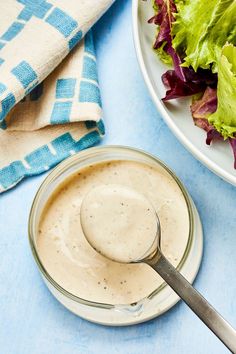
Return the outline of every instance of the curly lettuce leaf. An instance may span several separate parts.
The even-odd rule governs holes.
[[[230,138],[234,138],[236,133],[236,47],[231,44],[228,44],[223,47],[221,56],[218,65],[218,76],[217,97],[218,103],[216,112],[210,115],[208,118],[209,123],[213,125],[218,132],[224,137],[224,139]]]
[[[236,45],[236,0],[186,0],[186,1],[177,3],[178,12],[175,16],[176,20],[172,25],[172,33],[173,39],[172,43],[174,48],[180,55],[184,55],[184,66],[192,66],[195,71],[199,68],[210,69],[217,73],[217,62],[223,46],[228,42]]]
[[[174,63],[173,62],[171,57],[166,51],[166,47],[167,43],[165,40],[160,47],[154,50],[157,52],[157,53],[162,62],[170,66]]]

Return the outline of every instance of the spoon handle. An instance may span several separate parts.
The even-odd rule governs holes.
[[[150,264],[151,266],[165,281],[182,299],[192,310],[206,325],[225,345],[232,353],[236,354],[236,332],[232,326],[219,314],[195,288],[178,272],[164,256],[163,254],[160,254],[160,258],[158,260],[155,264]]]

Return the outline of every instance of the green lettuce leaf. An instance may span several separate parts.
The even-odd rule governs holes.
[[[157,54],[161,60],[161,61],[170,66],[172,66],[173,62],[171,56],[166,52],[164,48],[167,42],[163,42],[163,43],[158,49],[154,49],[154,50]]]
[[[200,67],[204,69],[211,69],[215,72],[217,72],[217,62],[223,46],[228,42],[236,45],[236,0],[186,0],[184,1],[178,1],[177,4],[178,13],[176,15],[176,20],[172,26],[173,46],[176,51],[185,55],[183,66],[192,66],[195,71]]]
[[[217,108],[216,112],[210,115],[208,118],[209,123],[213,125],[217,131],[221,133],[224,139],[231,138],[235,137],[236,129],[236,47],[231,44],[227,44],[222,48],[222,53],[220,59],[218,63],[218,76],[217,97],[218,101]]]

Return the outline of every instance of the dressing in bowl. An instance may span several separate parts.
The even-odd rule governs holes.
[[[202,253],[202,236],[200,223],[195,209],[184,188],[174,175],[159,161],[149,155],[137,150],[123,147],[105,147],[89,149],[72,157],[58,166],[47,178],[41,187],[34,201],[30,217],[29,231],[32,250],[44,278],[50,290],[66,307],[83,317],[96,322],[110,324],[127,324],[140,322],[155,316],[168,308],[178,301],[178,297],[165,284],[155,271],[146,264],[127,264],[107,259],[93,249],[85,237],[81,222],[81,212],[85,218],[91,219],[90,227],[97,228],[97,240],[99,249],[99,222],[106,223],[108,234],[115,222],[109,212],[109,208],[100,206],[102,216],[97,222],[84,206],[88,204],[98,208],[97,191],[109,186],[117,211],[122,213],[122,208],[126,208],[125,218],[116,230],[126,236],[129,243],[133,243],[131,236],[134,223],[140,227],[140,232],[135,236],[137,246],[131,250],[139,256],[144,240],[152,247],[153,235],[156,227],[153,215],[158,214],[162,228],[161,247],[164,254],[175,267],[182,268],[188,280],[193,281],[199,266]],[[126,252],[128,248],[117,237],[116,251],[125,258],[134,256]],[[194,230],[194,217],[197,225]],[[139,217],[144,212],[146,217]],[[130,202],[132,206],[129,213]]]

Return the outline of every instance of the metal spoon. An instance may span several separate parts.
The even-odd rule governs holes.
[[[161,229],[158,216],[157,214],[158,228],[157,234],[158,240],[158,246],[155,252],[142,260],[140,261],[146,263],[152,267],[165,281],[182,299],[191,309],[205,324],[224,344],[232,353],[236,354],[236,330],[224,319],[202,295],[180,274],[166,258],[161,251],[160,243],[161,235]]]
[[[236,354],[236,331],[211,305],[175,268],[166,258],[161,251],[161,227],[158,215],[154,209],[157,228],[156,233],[153,237],[154,241],[152,245],[142,258],[132,260],[132,262],[111,258],[111,254],[106,254],[106,250],[104,251],[101,244],[98,251],[98,247],[93,244],[93,235],[87,235],[85,231],[87,229],[85,224],[86,218],[81,217],[81,225],[86,238],[91,246],[97,251],[107,258],[124,263],[145,263],[152,267],[178,295],[206,325],[224,344],[232,353]],[[100,190],[95,188],[91,193],[88,193],[88,198],[85,197],[81,207],[82,213],[79,215],[83,215],[83,208],[87,211],[87,207],[91,205],[92,199],[99,194]],[[97,209],[98,215],[101,215],[101,208],[96,207],[95,214]],[[96,233],[96,228],[92,228],[92,232]],[[103,227],[105,227],[106,223],[102,223]],[[104,189],[99,188],[104,192]],[[97,234],[95,238],[97,240]],[[152,208],[151,203],[150,206]]]

